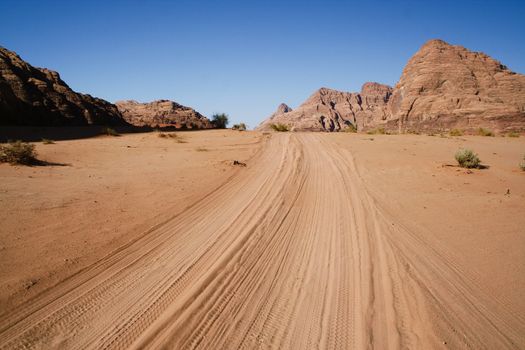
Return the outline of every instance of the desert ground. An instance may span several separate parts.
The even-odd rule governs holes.
[[[0,164],[0,349],[122,349],[126,348],[213,349],[524,349],[525,341],[525,173],[517,167],[525,153],[525,137],[513,138],[472,136],[450,137],[419,135],[375,135],[338,133],[268,133],[213,130],[175,133],[175,137],[160,137],[156,132],[59,141],[52,144],[36,143],[39,157],[52,165],[27,167]],[[468,170],[455,166],[454,153],[463,146],[477,151],[486,169]],[[235,159],[247,165],[232,165]]]

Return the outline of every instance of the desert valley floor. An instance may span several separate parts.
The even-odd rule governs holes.
[[[174,349],[372,349],[525,349],[525,174],[518,167],[525,151],[525,138],[299,133],[269,133],[214,130],[176,133],[177,137],[159,137],[157,132],[61,141],[48,145],[37,143],[39,158],[58,165],[27,167],[0,165],[0,349],[56,348],[83,349],[165,348]],[[469,171],[455,166],[453,155],[460,146],[474,149],[488,168]],[[245,162],[246,166],[232,166],[233,160]]]

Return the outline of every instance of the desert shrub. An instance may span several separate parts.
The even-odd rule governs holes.
[[[450,129],[449,135],[452,136],[463,136],[463,131],[459,129],[452,129],[451,131]]]
[[[342,129],[343,132],[352,133],[356,133],[357,131],[357,129],[355,125],[353,124],[349,124],[348,123],[347,128]]]
[[[158,133],[158,137],[162,138],[166,138],[168,135],[164,133]]]
[[[367,130],[367,134],[371,134],[369,135],[376,134],[385,134],[387,133],[385,129],[386,128],[380,127],[378,128],[369,130],[368,132]]]
[[[490,131],[492,130],[481,128],[481,126],[478,130],[478,135],[483,136],[488,136],[492,137],[495,136],[494,132]]]
[[[205,152],[210,151],[206,148],[202,147],[197,147],[195,150],[198,152]]]
[[[42,138],[42,143],[45,144],[53,144],[56,143],[52,140],[44,138]]]
[[[509,137],[516,138],[520,137],[520,133],[516,132],[510,132],[506,135]]]
[[[221,114],[214,114],[212,117],[212,124],[213,124],[215,128],[223,129],[226,128],[226,127],[229,122],[228,115],[223,113],[219,113]]]
[[[519,166],[522,171],[525,171],[525,157],[524,155],[523,160],[519,165]]]
[[[10,141],[8,144],[0,146],[0,162],[6,162],[12,164],[16,164],[29,165],[34,163],[37,161],[36,156],[35,146],[32,144],[23,142],[18,140],[19,141]]]
[[[107,135],[110,136],[120,136],[120,135],[117,131],[112,128],[108,127],[104,127],[102,130],[102,133]]]
[[[289,131],[289,129],[288,125],[279,123],[275,124],[270,124],[270,127],[275,131],[281,132],[285,132]]]
[[[245,123],[241,123],[237,124],[234,124],[232,128],[233,130],[246,131],[247,129],[247,127]]]
[[[461,149],[456,152],[455,157],[455,158],[460,166],[466,168],[478,168],[480,165],[480,160],[477,154],[475,154],[472,150],[468,149]]]

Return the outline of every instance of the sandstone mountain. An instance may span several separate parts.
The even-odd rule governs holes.
[[[389,102],[390,115],[388,125],[403,130],[448,129],[455,128],[472,129],[480,127],[487,127],[497,131],[505,131],[525,128],[525,76],[511,71],[499,62],[480,52],[472,52],[461,46],[453,46],[441,40],[431,40],[424,45],[408,62]]]
[[[285,103],[281,103],[278,107],[276,111],[266,120],[257,128],[261,128],[265,123],[268,124],[268,128],[270,124],[275,124],[279,123],[280,116],[286,113],[292,112],[292,108],[291,108],[287,105]]]
[[[213,127],[212,123],[205,117],[190,107],[183,106],[175,102],[167,100],[160,100],[147,103],[141,103],[131,100],[126,101],[119,101],[115,103],[118,109],[126,121],[133,125],[138,126],[163,127],[170,127],[196,129],[207,129]]]
[[[360,129],[365,128],[377,118],[386,121],[387,113],[387,103],[393,89],[386,85],[371,82],[364,84],[360,93],[342,92],[326,88],[319,89],[306,100],[303,104],[293,111],[287,105],[285,110],[281,105],[275,113],[258,127],[259,130],[269,130],[272,124],[285,124],[295,131],[338,131],[354,127]]]
[[[317,91],[297,109],[290,113],[274,114],[260,125],[258,129],[269,129],[271,123],[287,124],[292,130],[337,131],[344,129],[352,124],[360,131],[380,127],[401,132],[412,131],[439,131],[457,128],[468,130],[484,127],[500,132],[525,129],[525,76],[512,72],[499,62],[482,53],[472,52],[460,46],[454,46],[439,40],[431,40],[424,45],[408,62],[399,81],[393,89],[386,85],[375,83],[365,83],[360,93],[348,93],[323,88]]]
[[[35,68],[23,60],[15,53],[0,46],[0,125],[74,126],[95,124],[114,125],[126,125],[115,105],[104,100],[85,94],[75,92],[62,80],[57,72],[43,68]]]

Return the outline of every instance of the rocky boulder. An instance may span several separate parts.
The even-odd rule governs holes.
[[[212,123],[205,117],[193,109],[169,100],[160,100],[147,103],[141,103],[131,100],[126,101],[119,101],[115,103],[118,109],[126,121],[135,126],[164,127],[170,127],[196,129],[207,129],[213,127]]]
[[[101,99],[75,92],[62,80],[57,72],[43,68],[37,68],[24,61],[15,53],[0,46],[0,125],[68,126],[76,126],[96,124],[105,125],[127,125],[120,114],[115,105]]]

